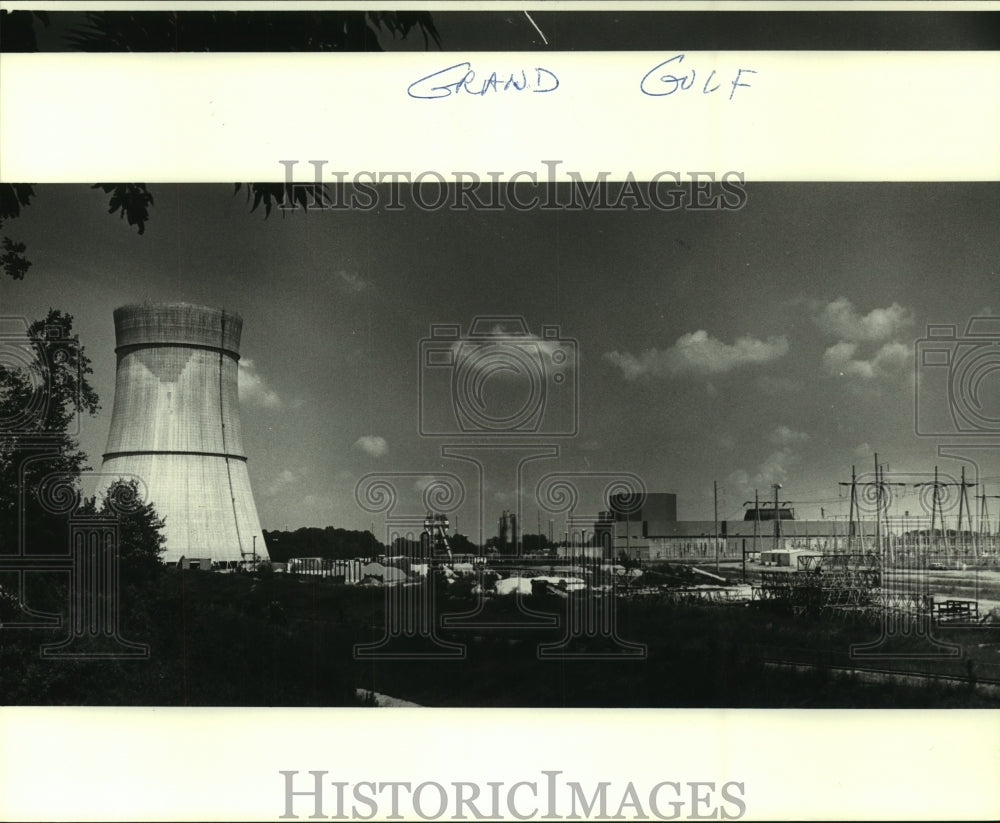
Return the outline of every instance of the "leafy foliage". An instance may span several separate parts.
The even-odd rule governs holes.
[[[100,408],[97,395],[87,379],[93,371],[84,348],[72,334],[73,316],[52,308],[45,319],[33,322],[26,331],[25,351],[32,355],[31,360],[18,366],[0,362],[0,420],[15,421],[0,437],[0,546],[12,549],[19,545],[18,522],[23,517],[28,549],[47,546],[64,534],[64,524],[46,512],[40,501],[40,483],[51,473],[75,479],[85,467],[87,459],[75,437],[81,414],[95,414]]]
[[[251,213],[255,211],[263,202],[264,207],[265,219],[270,216],[273,206],[280,206],[283,216],[286,210],[291,210],[300,207],[304,210],[308,210],[313,186],[297,185],[288,186],[282,183],[235,183],[234,188],[234,197],[246,185],[246,199],[248,203],[252,200]],[[322,191],[318,196],[323,197]]]
[[[272,561],[283,562],[296,557],[318,557],[326,559],[348,559],[358,557],[372,557],[384,551],[382,544],[368,531],[363,532],[329,527],[323,529],[312,527],[303,527],[292,532],[280,531],[263,532],[268,552]]]
[[[26,248],[25,243],[15,242],[8,237],[2,237],[2,248],[4,253],[0,256],[0,260],[4,273],[13,279],[18,280],[22,279],[32,264],[24,255]]]
[[[165,522],[157,513],[152,501],[143,501],[137,481],[120,479],[111,483],[99,503],[94,497],[85,502],[82,511],[116,518],[118,525],[118,547],[121,576],[126,582],[145,579],[163,567],[162,555],[165,551],[166,539],[162,532]]]
[[[18,10],[14,11],[0,10],[0,52],[6,53],[21,52],[32,52],[37,51],[38,45],[33,22],[37,20],[47,27],[50,21],[47,13],[43,11],[30,11]]]
[[[413,12],[337,10],[308,12],[244,11],[87,12],[85,23],[68,34],[67,41],[71,48],[87,52],[182,52],[381,51],[377,36],[384,31],[395,37],[406,38],[414,29],[423,35],[426,47],[432,40],[440,46],[439,35],[428,12]]]
[[[2,229],[4,221],[18,217],[22,207],[30,204],[30,200],[34,195],[33,186],[26,184],[0,184],[0,227]],[[26,245],[5,236],[0,243],[3,253],[0,257],[0,261],[4,274],[16,280],[22,279],[31,265],[30,261],[25,257]]]
[[[0,631],[0,691],[7,705],[51,705],[356,706],[351,650],[355,628],[337,620],[337,604],[302,597],[303,587],[279,574],[265,579],[196,571],[166,570],[162,573],[130,585],[121,600],[121,632],[126,639],[149,644],[149,659],[117,660],[50,660],[39,657],[39,643],[59,641],[59,630]],[[355,597],[372,593],[354,590]]]
[[[35,194],[32,186],[28,184],[20,184],[0,183],[0,223],[4,220],[19,217],[22,206],[30,205],[30,200]]]
[[[146,222],[149,218],[149,208],[153,203],[153,198],[145,184],[103,184],[96,184],[91,188],[99,188],[110,195],[108,213],[113,214],[118,212],[120,216],[126,218],[129,225],[137,225],[139,235],[144,233]]]

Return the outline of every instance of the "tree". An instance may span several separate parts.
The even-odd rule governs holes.
[[[118,550],[121,578],[127,582],[146,580],[163,567],[162,555],[165,551],[166,538],[162,533],[165,522],[157,513],[152,501],[144,501],[136,480],[119,479],[112,482],[98,504],[97,498],[91,498],[84,503],[82,509],[83,513],[98,514],[116,518],[118,526]]]
[[[33,52],[39,50],[34,26],[37,20],[47,27],[50,21],[46,11],[13,11],[1,10],[0,15],[0,52]]]
[[[475,544],[464,534],[456,533],[449,538],[449,543],[454,554],[471,555],[476,555],[480,554],[480,548]]]
[[[87,52],[181,52],[210,51],[215,52],[348,51],[383,51],[378,38],[382,32],[405,39],[414,29],[423,36],[426,47],[432,40],[440,46],[439,36],[429,13],[418,11],[390,11],[326,10],[322,11],[195,11],[87,12],[85,23],[72,30],[66,39],[72,49]]]
[[[19,216],[22,207],[30,204],[30,200],[34,193],[32,186],[27,184],[0,184],[0,230],[5,222]],[[24,243],[16,242],[5,235],[0,242],[3,252],[0,256],[0,264],[5,274],[13,279],[22,279],[26,273],[31,264],[24,255],[26,248]]]
[[[86,467],[87,459],[76,438],[80,418],[85,413],[93,415],[99,410],[98,396],[87,380],[92,371],[89,359],[72,330],[73,316],[52,308],[45,319],[33,322],[26,328],[23,340],[15,338],[6,341],[14,356],[0,360],[0,549],[5,551],[53,548],[52,543],[65,538],[65,518],[55,513],[77,486],[80,474]],[[23,521],[26,546],[19,546],[18,524]]]
[[[303,527],[292,532],[284,531],[264,531],[263,534],[270,559],[274,562],[285,562],[291,558],[304,557],[318,557],[326,559],[347,559],[359,557],[371,557],[385,552],[385,547],[368,531],[363,532],[336,528],[329,526],[325,528]]]

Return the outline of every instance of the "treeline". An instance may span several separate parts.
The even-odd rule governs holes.
[[[349,559],[359,557],[372,557],[385,553],[385,547],[368,531],[358,531],[335,528],[302,527],[294,531],[262,531],[271,560],[275,562],[287,562],[290,558],[303,557],[318,557],[328,559]]]
[[[411,539],[399,537],[392,541],[390,555],[395,556],[404,556],[412,558],[424,558],[431,554],[431,538],[425,533],[418,539]],[[467,536],[460,534],[456,534],[448,536],[448,544],[453,554],[460,555],[478,555],[482,553],[480,547],[470,541]],[[445,551],[440,541],[434,541],[435,545],[434,553]]]
[[[324,528],[314,527],[303,527],[293,531],[263,531],[270,559],[275,562],[284,562],[297,557],[317,557],[329,559],[349,559],[361,557],[374,557],[381,554],[412,557],[425,557],[429,552],[429,538],[418,539],[396,538],[388,548],[369,531],[348,530],[329,526]],[[523,534],[519,548],[512,545],[501,546],[496,538],[490,538],[486,544],[486,552],[512,553],[516,551],[521,554],[554,553],[557,547],[543,535]],[[461,533],[447,537],[453,554],[481,554],[484,550]]]

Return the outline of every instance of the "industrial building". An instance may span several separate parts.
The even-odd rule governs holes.
[[[117,364],[114,406],[107,448],[102,469],[108,486],[114,476],[140,477],[158,514],[165,522],[166,551],[163,560],[168,564],[230,565],[268,557],[249,480],[238,403],[238,361],[243,318],[226,310],[181,303],[128,305],[114,310]]]
[[[611,509],[601,513],[594,527],[596,544],[603,547],[604,556],[626,555],[636,560],[678,560],[701,561],[719,559],[738,559],[755,556],[763,552],[802,550],[828,551],[843,550],[847,548],[848,526],[844,522],[830,519],[804,521],[794,520],[794,509],[766,507],[748,510],[742,520],[698,521],[678,521],[676,517],[676,494],[652,492],[627,498],[613,496],[609,502]],[[875,521],[854,523],[855,535],[874,535]]]

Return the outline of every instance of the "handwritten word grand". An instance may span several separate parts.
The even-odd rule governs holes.
[[[418,99],[434,99],[447,97],[464,92],[474,96],[484,97],[488,95],[509,92],[549,93],[559,88],[559,80],[553,72],[542,67],[499,74],[495,71],[478,77],[470,62],[462,62],[431,74],[412,83],[407,90],[408,96]]]
[[[644,94],[654,97],[664,97],[696,88],[696,82],[701,77],[705,78],[697,86],[704,95],[714,94],[723,88],[723,95],[728,88],[728,99],[732,100],[738,88],[748,88],[752,85],[744,80],[744,76],[758,73],[754,69],[738,68],[735,73],[726,76],[732,79],[721,78],[715,69],[700,73],[693,67],[681,74],[676,74],[685,58],[685,54],[679,54],[653,67],[643,78],[640,84],[640,89]]]

